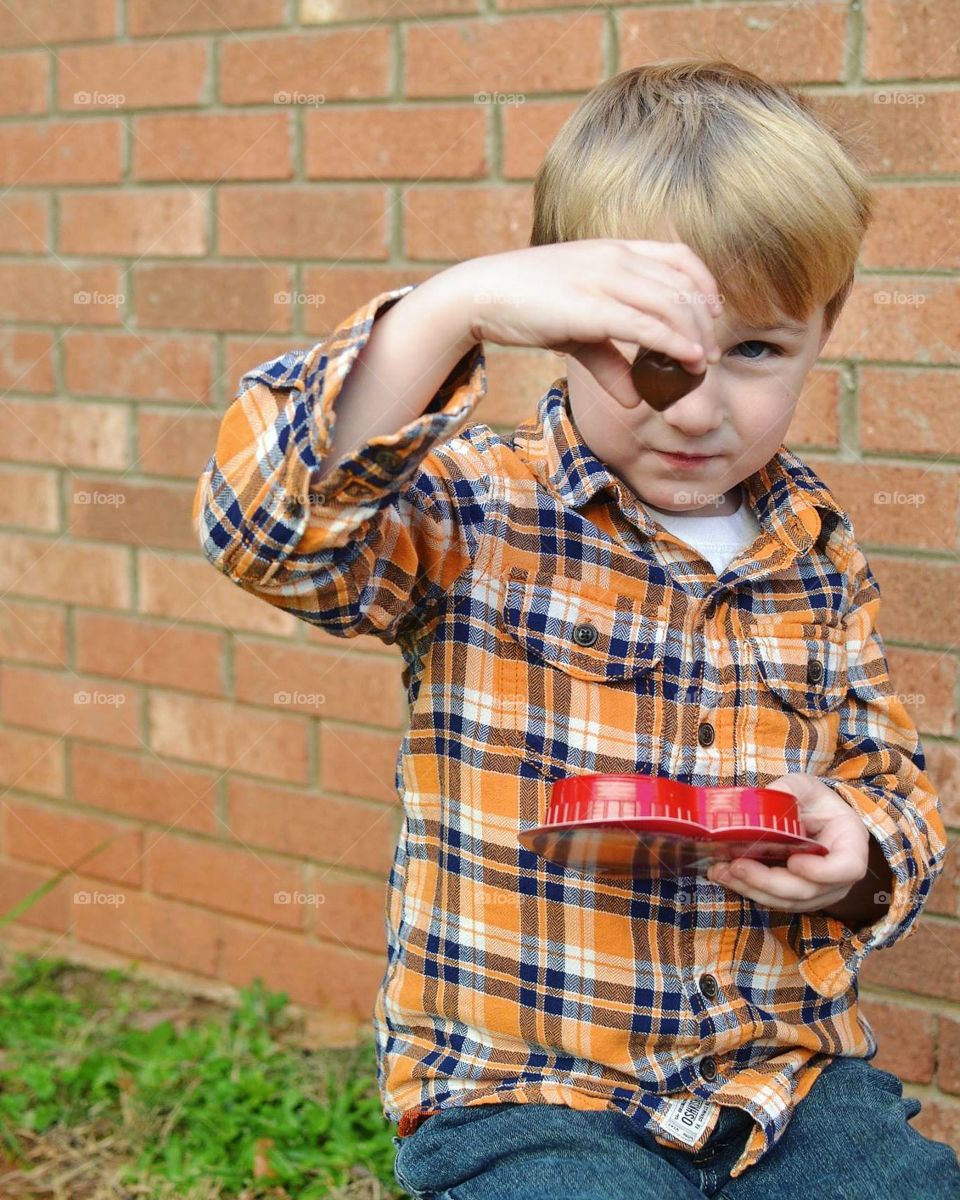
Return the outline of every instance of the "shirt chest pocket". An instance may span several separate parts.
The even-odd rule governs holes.
[[[753,707],[747,749],[754,754],[759,772],[775,777],[797,771],[825,774],[836,753],[840,712],[849,688],[846,639],[843,627],[817,622],[778,621],[751,626],[747,639],[757,674],[757,699]]]
[[[495,690],[502,743],[550,779],[583,772],[649,772],[659,759],[658,742],[663,734],[662,672],[667,626],[661,607],[631,593],[604,590],[556,576],[544,582],[513,578],[506,582],[501,611],[504,639],[498,651]]]

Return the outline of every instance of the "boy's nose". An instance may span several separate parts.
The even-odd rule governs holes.
[[[682,437],[692,440],[706,435],[719,426],[723,419],[722,407],[709,382],[710,374],[709,368],[701,383],[672,404],[662,412],[663,420]]]

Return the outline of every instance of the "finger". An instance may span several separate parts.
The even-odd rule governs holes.
[[[868,857],[845,845],[835,843],[826,855],[821,856],[808,853],[798,852],[790,855],[787,860],[788,869],[820,885],[831,884],[836,885],[845,884],[849,886],[863,877],[868,861]]]
[[[682,338],[685,342],[674,351],[664,351],[687,364],[697,373],[706,368],[706,353],[710,347],[708,330],[704,332],[698,319],[696,305],[677,300],[682,291],[668,281],[638,273],[621,280],[615,279],[609,284],[608,293],[611,298],[632,309],[642,319],[653,318]],[[629,339],[645,347],[660,350],[660,346],[649,343],[640,336]],[[699,344],[701,351],[694,349]]]
[[[743,858],[733,860],[726,865],[726,870],[718,870],[718,881],[732,884],[738,891],[742,886],[763,895],[775,897],[781,901],[806,901],[814,899],[823,888],[808,880],[801,878],[782,867],[770,867],[756,860]]]
[[[700,292],[688,275],[659,261],[655,264],[659,281],[667,286],[667,300],[669,304],[684,306],[692,314],[696,331],[696,339],[703,347],[706,354],[714,353],[718,357],[721,351],[716,336],[714,317],[709,304],[709,297]],[[630,267],[630,273],[633,279],[646,282],[650,279],[648,263],[638,255]],[[617,297],[629,302],[630,295]]]
[[[717,313],[721,307],[718,285],[712,273],[703,261],[690,246],[682,242],[660,242],[628,239],[625,244],[631,249],[642,254],[652,255],[670,263],[690,276],[696,287],[706,296],[716,299],[712,306]]]
[[[597,381],[600,386],[625,408],[629,409],[636,408],[642,401],[631,376],[630,365],[616,347],[608,343],[578,343],[566,352],[576,358]]]

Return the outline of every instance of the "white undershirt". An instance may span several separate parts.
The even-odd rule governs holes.
[[[753,543],[760,531],[760,526],[750,505],[744,502],[741,489],[740,505],[734,513],[721,515],[691,516],[666,513],[643,504],[644,509],[654,521],[689,545],[710,562],[718,577],[739,553]]]

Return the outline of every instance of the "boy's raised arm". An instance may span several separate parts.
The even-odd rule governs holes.
[[[483,349],[471,332],[469,302],[459,288],[460,274],[455,267],[425,282],[380,293],[310,349],[287,352],[243,374],[236,397],[222,419],[215,449],[199,479],[193,507],[195,529],[206,558],[233,582],[284,610],[345,637],[369,632],[393,642],[402,623],[449,587],[470,562],[476,543],[479,505],[469,503],[470,480],[460,479],[455,457],[430,454],[466,425],[487,388]]]

